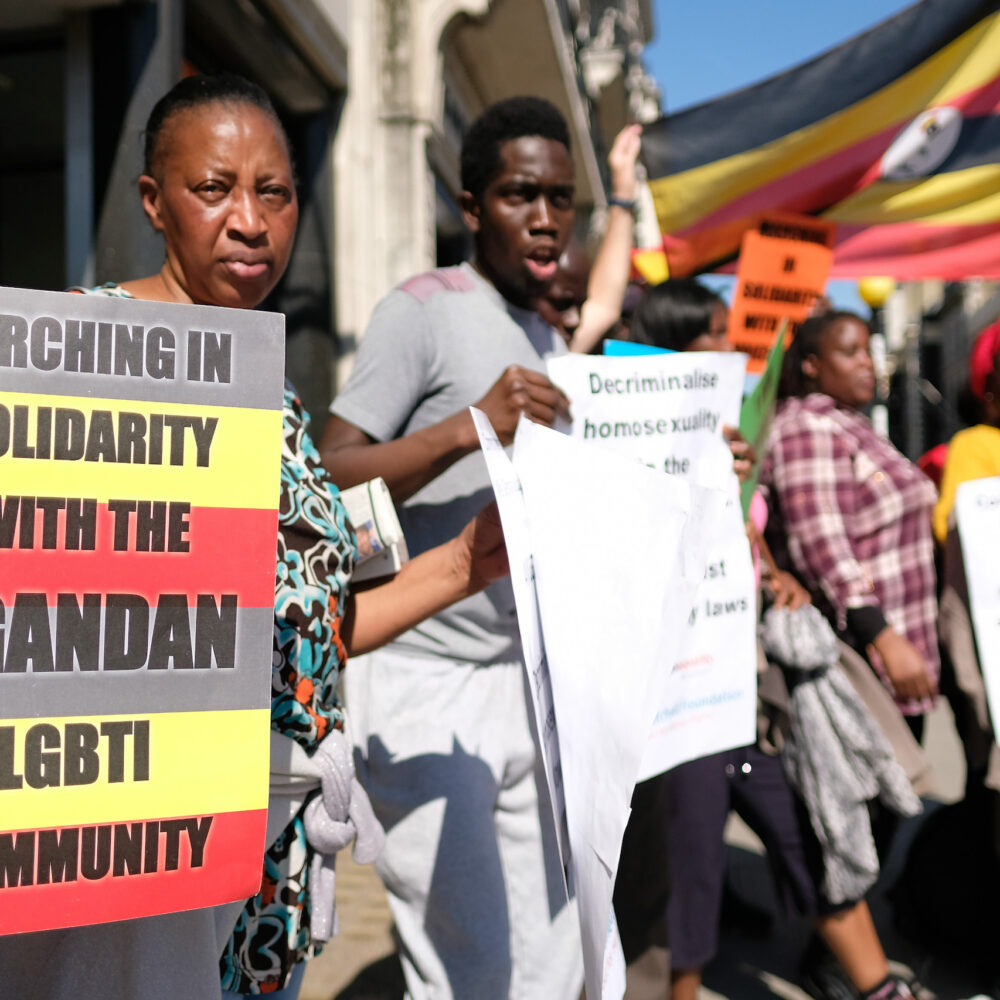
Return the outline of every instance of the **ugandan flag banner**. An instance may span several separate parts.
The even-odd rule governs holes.
[[[268,790],[270,681],[282,421],[284,317],[267,313],[0,288],[0,934],[90,924],[212,905],[254,895],[261,881]]]
[[[1000,276],[1000,0],[924,0],[863,34],[805,64],[743,90],[659,120],[644,129],[643,149],[670,274],[681,276],[731,264],[745,230],[755,228],[763,215],[779,210],[819,216],[837,224],[833,277],[856,277],[877,272],[904,280]]]

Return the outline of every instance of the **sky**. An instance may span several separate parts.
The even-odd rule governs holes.
[[[805,61],[871,27],[911,5],[908,0],[698,0],[653,0],[655,37],[644,51],[644,62],[660,87],[665,112],[674,112],[743,87]],[[855,282],[830,282],[829,292],[836,305],[867,313],[867,308],[857,294]],[[728,289],[732,279],[721,278],[708,281]]]

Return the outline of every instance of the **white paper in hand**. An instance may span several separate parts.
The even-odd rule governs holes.
[[[737,425],[746,356],[733,353],[696,352],[623,358],[570,355],[548,360],[548,375],[570,396],[573,418],[567,433],[595,450],[611,450],[690,483],[695,497],[684,541],[685,568],[691,573],[694,561],[700,562],[694,590],[688,580],[676,579],[673,606],[686,605],[685,621],[677,627],[681,640],[672,658],[661,663],[651,697],[658,705],[639,776],[643,780],[686,761],[754,741],[756,720],[756,584],[740,509],[732,456],[722,434],[723,424]]]
[[[656,669],[674,655],[679,617],[690,610],[671,601],[671,583],[680,573],[680,546],[690,504],[688,484],[611,452],[592,448],[522,419],[515,438],[513,465],[522,487],[559,739],[571,854],[571,871],[579,905],[588,997],[618,1000],[624,988],[624,963],[613,922],[612,894],[631,796],[656,707],[649,695]]]
[[[995,740],[1000,718],[1000,565],[996,558],[996,540],[1000,535],[1000,476],[964,482],[958,486],[955,499],[955,511],[969,593],[969,600],[981,670],[984,678]]]
[[[569,846],[558,733],[547,660],[540,620],[527,516],[520,482],[512,464],[485,414],[474,407],[470,407],[497,502],[511,570],[511,579],[525,664],[543,765],[548,787],[564,878],[569,889]]]

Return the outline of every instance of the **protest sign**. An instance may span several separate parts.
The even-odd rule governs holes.
[[[215,904],[253,895],[260,883],[267,805],[270,681],[282,416],[283,317],[270,314],[69,294],[0,290],[0,934],[124,919]]]
[[[823,293],[832,263],[835,225],[812,217],[777,214],[763,219],[758,230],[749,230],[744,234],[738,265],[737,279],[729,314],[729,338],[736,349],[750,355],[747,370],[751,375],[761,373],[782,321],[787,319],[794,327],[808,316],[815,302]]]
[[[722,436],[722,425],[737,425],[745,361],[743,354],[696,352],[628,358],[569,355],[548,361],[549,376],[570,397],[573,420],[570,435],[586,443],[616,450],[687,481],[695,492],[684,542],[685,559],[699,563],[696,573],[700,580],[693,603],[680,593],[675,598],[686,602],[685,626],[677,631],[674,646],[658,675],[658,688],[652,697],[657,710],[638,778],[647,778],[685,761],[754,741],[756,657],[756,598],[754,576],[732,466],[732,456]],[[641,535],[629,535],[632,545],[643,545]]]
[[[470,407],[500,514],[508,557],[523,657],[539,741],[539,749],[551,802],[553,825],[557,838],[565,883],[568,889],[570,850],[558,731],[551,685],[551,678],[543,638],[527,510],[520,482],[512,464],[485,414],[474,407]]]
[[[741,484],[741,507],[744,520],[748,518],[751,499],[759,481],[761,465],[765,452],[768,438],[776,407],[777,392],[785,351],[785,334],[787,320],[781,326],[769,353],[765,370],[752,391],[743,401],[740,412],[739,428],[745,439],[749,442],[758,458],[748,479]]]
[[[620,1000],[625,987],[625,965],[612,908],[613,887],[634,784],[655,707],[649,696],[652,679],[690,604],[669,600],[683,574],[679,564],[682,533],[690,505],[689,488],[680,478],[663,476],[610,451],[596,451],[522,418],[517,431],[512,459],[508,459],[484,415],[473,411],[497,500],[509,555],[528,680],[562,856],[579,909],[588,997]],[[640,535],[644,543],[615,548],[616,538]]]
[[[746,357],[731,353],[692,352],[656,354],[634,357],[604,357],[570,354],[548,360],[548,376],[570,397],[573,420],[570,436],[589,442],[610,446],[660,470],[682,476],[703,486],[723,488],[732,482],[732,457],[722,437],[722,425],[737,426]]]
[[[1000,476],[964,482],[958,486],[955,497],[955,510],[969,595],[969,600],[981,670],[984,678],[990,714],[995,736],[1000,718],[1000,565],[996,558],[994,540],[1000,537]]]

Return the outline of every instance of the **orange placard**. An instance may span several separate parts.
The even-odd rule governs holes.
[[[729,337],[736,349],[749,354],[748,373],[761,373],[783,320],[789,320],[790,332],[809,315],[815,302],[822,294],[832,265],[835,224],[807,217],[776,215],[762,220],[759,230],[748,231],[743,238],[736,285],[729,317]]]

